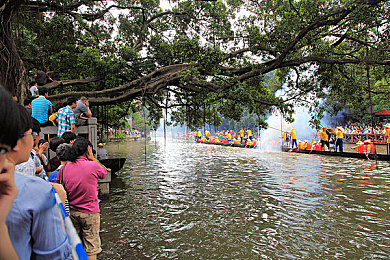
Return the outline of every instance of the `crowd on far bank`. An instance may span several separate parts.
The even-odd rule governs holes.
[[[344,133],[347,134],[384,134],[386,133],[386,129],[385,128],[386,122],[379,122],[373,127],[369,124],[367,124],[356,122],[353,123],[351,122],[344,127]]]
[[[91,115],[87,98],[69,97],[65,103],[57,111],[53,111],[53,105],[49,99],[48,89],[43,86],[37,86],[38,90],[37,94],[30,103],[26,102],[24,107],[13,100],[10,94],[0,84],[0,154],[0,259],[71,259],[83,257],[93,259],[102,251],[99,233],[100,229],[100,212],[97,194],[97,179],[104,179],[110,170],[98,162],[97,155],[108,156],[102,152],[104,144],[100,144],[96,153],[90,141],[75,134],[75,128],[77,124],[84,124]],[[45,140],[41,138],[41,127],[49,126],[58,124],[58,136]],[[45,155],[48,148],[55,154],[49,161]],[[82,244],[78,244],[72,238],[79,236]],[[75,226],[70,229],[68,225]]]

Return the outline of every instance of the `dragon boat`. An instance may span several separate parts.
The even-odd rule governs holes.
[[[365,159],[373,160],[390,161],[390,155],[380,154],[376,154],[374,153],[368,154],[352,152],[340,152],[328,151],[310,150],[300,149],[283,146],[282,149],[283,152],[299,153],[304,154],[315,154],[329,156],[334,156],[350,158]]]
[[[216,142],[208,142],[196,141],[194,142],[200,143],[214,145],[226,146],[231,147],[248,148],[254,148],[258,145],[256,143],[253,147],[253,145],[249,145],[249,146],[245,144],[239,143],[232,143]]]

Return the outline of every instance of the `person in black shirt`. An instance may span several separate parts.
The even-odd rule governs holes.
[[[49,77],[44,71],[40,70],[39,69],[35,75],[34,75],[36,82],[39,85],[37,86],[42,86],[47,84],[49,80],[50,81],[53,82],[54,80]]]

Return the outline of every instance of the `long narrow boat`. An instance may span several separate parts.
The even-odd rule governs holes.
[[[118,172],[123,166],[126,160],[126,158],[110,158],[108,159],[104,159],[99,161],[104,165],[104,166],[111,169],[111,173],[115,176],[114,173]]]
[[[207,144],[214,145],[227,146],[231,147],[248,148],[254,148],[253,145],[248,146],[245,144],[240,144],[242,143],[238,144],[224,143],[221,142],[213,143],[198,141],[196,141],[194,142]]]
[[[307,150],[297,150],[296,148],[292,149],[289,147],[285,147],[285,146],[281,148],[283,152],[299,153],[306,154],[314,154],[330,156],[346,157],[348,158],[368,159],[375,160],[390,161],[390,155],[378,154],[369,154],[367,158],[367,155],[362,153],[346,152],[337,152],[327,151]]]

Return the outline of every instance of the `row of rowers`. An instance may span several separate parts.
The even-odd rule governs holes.
[[[221,131],[216,132],[214,138],[212,137],[210,132],[209,131],[205,131],[205,133],[202,137],[202,134],[200,130],[194,132],[194,136],[196,141],[210,142],[214,143],[217,142],[230,143],[237,144],[241,143],[242,144],[253,145],[256,141],[254,137],[253,136],[252,131],[248,129],[248,130],[241,129],[238,133],[234,131],[227,131],[224,133]]]

